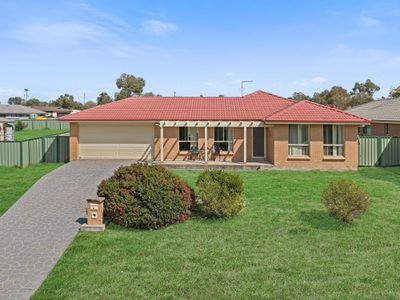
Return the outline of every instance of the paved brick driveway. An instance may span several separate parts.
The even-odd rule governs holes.
[[[113,170],[119,166],[128,164],[132,161],[124,160],[81,160],[69,163],[60,167],[43,177],[14,204],[0,219],[0,299],[28,299],[40,286],[79,230],[80,224],[76,221],[84,216],[84,209],[85,201],[88,197],[96,195],[97,184],[103,179],[110,176]]]

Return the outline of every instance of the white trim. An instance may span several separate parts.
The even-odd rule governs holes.
[[[243,163],[247,163],[247,127],[243,127],[244,133],[243,131],[243,135],[244,139],[243,137],[244,142],[243,147],[243,155],[244,153],[243,159]]]
[[[204,143],[205,153],[204,158],[206,164],[208,161],[208,128],[206,125],[204,128]]]
[[[159,124],[166,127],[222,127],[273,127],[270,125],[266,125],[265,122],[261,121],[182,121],[184,120],[176,121],[169,121],[165,120],[167,121],[160,121]]]
[[[264,124],[271,125],[277,125],[294,124],[298,124],[317,125],[351,125],[358,126],[369,125],[372,123],[370,122],[354,122],[356,123],[342,122],[267,122]]]
[[[160,147],[160,161],[163,162],[164,162],[164,129],[163,131],[164,127],[162,125],[160,128],[160,144],[161,142]]]

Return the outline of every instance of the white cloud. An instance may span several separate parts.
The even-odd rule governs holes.
[[[315,76],[317,77],[313,77],[310,81],[312,83],[318,84],[320,83],[324,83],[328,81],[327,79],[321,76]]]
[[[143,31],[149,34],[157,36],[165,36],[177,30],[177,26],[173,23],[163,22],[159,20],[149,19],[151,20],[145,20],[142,24],[142,31]]]
[[[204,85],[208,86],[212,86],[215,84],[211,82],[205,82]]]
[[[12,37],[20,41],[33,44],[55,44],[75,44],[84,41],[88,41],[93,42],[99,40],[97,39],[113,36],[105,27],[89,22],[67,21],[64,22],[60,21],[32,21],[24,24],[18,28],[11,32]]]
[[[229,72],[228,71],[225,75],[228,77],[234,76],[233,75],[233,73]]]
[[[310,79],[304,79],[296,81],[293,82],[294,85],[304,87],[308,86],[311,84],[317,84],[326,83],[328,80],[324,77],[320,76],[316,76]]]
[[[371,26],[380,24],[380,21],[378,19],[371,17],[366,16],[362,16],[360,20],[362,25]]]

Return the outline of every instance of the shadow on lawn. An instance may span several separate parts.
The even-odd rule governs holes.
[[[302,223],[317,229],[328,230],[335,230],[337,231],[342,230],[347,226],[338,220],[337,220],[326,211],[319,209],[309,209],[311,210],[301,211],[299,215],[299,219],[303,222]]]

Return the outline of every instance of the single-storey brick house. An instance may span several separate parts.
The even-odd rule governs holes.
[[[70,159],[90,159],[125,158],[143,160],[167,161],[174,160],[200,160],[206,163],[211,160],[240,162],[259,161],[269,162],[277,166],[312,167],[333,167],[351,169],[356,169],[358,164],[358,148],[357,135],[359,127],[369,124],[369,120],[329,107],[307,101],[294,101],[262,91],[258,91],[242,97],[132,97],[59,118],[59,120],[70,122]]]
[[[347,110],[347,112],[362,117],[367,118],[371,120],[371,125],[364,126],[359,130],[360,135],[377,135],[400,136],[400,98],[395,99],[388,99],[376,100],[357,106],[351,108]]]

